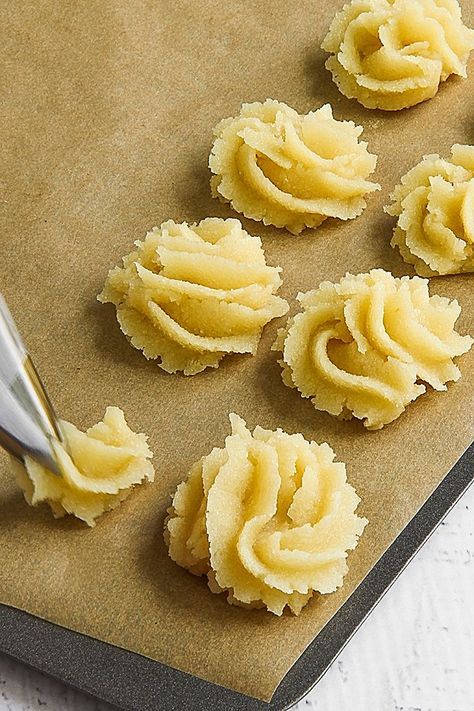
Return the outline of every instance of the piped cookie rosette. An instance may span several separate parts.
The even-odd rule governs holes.
[[[300,434],[289,435],[281,430],[271,431],[256,427],[252,434],[241,417],[230,414],[232,433],[227,437],[224,448],[216,448],[193,466],[188,479],[177,487],[165,526],[165,536],[171,557],[176,563],[197,575],[207,575],[210,589],[217,593],[226,592],[228,603],[253,607],[265,607],[276,615],[281,615],[285,607],[298,614],[314,593],[328,594],[341,586],[347,570],[347,553],[355,547],[367,521],[354,513],[360,499],[346,480],[345,464],[334,461],[334,453],[328,445],[308,441]]]

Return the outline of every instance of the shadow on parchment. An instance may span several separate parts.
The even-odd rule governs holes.
[[[21,491],[19,490],[4,498],[0,498],[0,529],[14,528],[26,522],[52,530],[63,533],[70,531],[80,531],[87,527],[84,523],[72,516],[67,515],[63,518],[54,518],[48,504],[44,503],[34,507],[28,505],[25,500]]]
[[[180,215],[173,215],[172,219],[178,222],[185,220],[189,223],[198,222],[207,217],[224,217],[237,216],[228,205],[224,204],[216,198],[212,197],[210,185],[211,172],[208,166],[208,160],[211,143],[209,143],[208,150],[196,149],[187,156],[187,160],[174,187],[180,204],[182,208]]]
[[[93,337],[95,346],[111,363],[128,365],[134,369],[148,370],[153,377],[158,373],[163,373],[157,366],[155,361],[146,360],[142,352],[132,346],[121,330],[116,317],[116,310],[114,304],[102,304],[96,301],[92,301],[86,305],[87,318],[94,326],[94,332]]]
[[[394,249],[390,244],[395,224],[395,219],[385,213],[382,208],[368,221],[367,228],[363,238],[371,247],[370,256],[371,264],[367,265],[367,269],[376,268],[381,268],[391,272],[396,278],[405,275],[413,276],[415,273],[413,266],[406,263],[402,258],[398,249]]]
[[[312,90],[318,106],[329,103],[339,111],[347,112],[350,115],[358,111],[363,110],[363,107],[353,100],[348,99],[341,94],[332,79],[331,73],[325,68],[325,63],[329,55],[316,45],[311,46],[307,51],[304,57],[304,69],[306,74],[311,78]]]

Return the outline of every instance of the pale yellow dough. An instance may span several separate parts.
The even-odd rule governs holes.
[[[438,155],[428,155],[405,175],[391,196],[393,203],[385,209],[387,213],[398,218],[391,243],[393,247],[398,247],[404,260],[414,266],[419,275],[428,276],[468,272],[474,271],[474,146],[455,144],[451,150],[452,156],[450,161],[443,159]]]
[[[249,218],[279,227],[284,227],[296,235],[306,227],[317,228],[328,216],[346,220],[359,216],[366,206],[365,195],[379,189],[379,185],[366,179],[375,169],[377,157],[368,152],[367,143],[358,141],[363,129],[350,121],[338,121],[333,118],[331,106],[326,105],[315,111],[302,115],[283,103],[268,99],[263,103],[243,104],[239,116],[221,121],[215,129],[215,139],[208,164],[212,172],[211,187],[214,196],[231,203],[234,209]]]
[[[102,421],[90,428],[84,434],[69,422],[61,421],[60,425],[67,449],[62,445],[55,445],[55,453],[62,475],[55,475],[27,456],[24,467],[12,459],[14,473],[28,504],[35,506],[43,502],[47,502],[56,518],[71,514],[84,521],[90,526],[94,526],[97,518],[105,512],[118,506],[131,492],[134,485],[154,480],[154,470],[150,460],[153,455],[148,446],[146,435],[134,433],[127,425],[122,411],[116,407],[108,407]]]
[[[457,301],[429,294],[427,280],[416,277],[397,278],[381,269],[375,269],[368,273],[355,276],[348,274],[338,283],[323,282],[318,289],[297,296],[304,310],[289,321],[286,328],[280,330],[273,349],[282,352],[283,381],[289,386],[297,388],[304,397],[310,398],[315,408],[345,419],[355,417],[363,420],[368,429],[379,429],[397,418],[409,403],[425,392],[425,382],[437,390],[446,390],[446,382],[459,380],[460,372],[452,359],[470,350],[473,340],[469,335],[461,336],[453,329],[461,310]]]
[[[372,109],[397,110],[412,106],[433,97],[437,92],[440,84],[453,74],[465,78],[468,59],[471,51],[474,47],[474,31],[463,24],[460,7],[457,0],[353,0],[342,8],[336,15],[322,44],[322,49],[331,54],[326,63],[340,91],[349,98],[355,98],[364,106]]]
[[[301,434],[288,435],[281,430],[270,431],[257,427],[252,434],[239,416],[230,414],[232,434],[227,437],[224,449],[215,448],[192,467],[188,480],[178,485],[165,527],[165,534],[171,559],[197,575],[207,575],[212,592],[227,592],[228,603],[256,607],[266,607],[276,615],[281,615],[286,605],[297,615],[315,592],[329,593],[341,586],[347,569],[347,551],[354,548],[368,520],[354,514],[360,500],[346,479],[345,464],[333,462],[335,456],[328,444],[318,444],[305,440]]]
[[[287,302],[274,294],[281,284],[280,268],[267,266],[260,239],[247,233],[237,219],[208,218],[190,226],[169,221],[149,232],[143,242],[136,241],[137,250],[123,258],[123,264],[110,271],[98,301],[115,303],[120,328],[129,338],[133,346],[141,350],[148,359],[157,359],[161,368],[170,373],[182,371],[187,375],[196,374],[208,367],[216,367],[227,353],[255,353],[264,327],[271,319],[284,315],[288,310]]]

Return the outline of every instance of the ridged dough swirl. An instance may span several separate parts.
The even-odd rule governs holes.
[[[333,118],[331,106],[327,105],[302,116],[285,104],[269,99],[263,103],[243,104],[239,116],[221,121],[215,129],[215,140],[208,164],[214,175],[210,181],[214,196],[231,203],[234,209],[249,218],[279,227],[285,227],[294,234],[298,234],[306,227],[318,227],[328,216],[346,220],[359,216],[366,206],[365,195],[381,188],[378,184],[368,181],[368,177],[375,169],[377,157],[368,152],[367,143],[358,141],[363,129],[350,121],[338,121]]]
[[[474,47],[474,31],[463,24],[460,7],[457,0],[354,0],[337,13],[323,42],[322,48],[331,55],[325,63],[340,91],[349,98],[355,98],[366,107],[373,109],[395,110],[409,107],[431,98],[438,92],[439,84],[453,74],[465,78],[468,59],[471,51]]]
[[[437,390],[446,390],[446,382],[459,380],[460,372],[452,359],[470,350],[473,340],[468,336],[461,336],[453,329],[461,310],[457,301],[429,294],[428,281],[417,277],[396,278],[384,270],[377,269],[355,276],[348,274],[338,283],[324,282],[315,290],[297,296],[304,310],[290,320],[286,328],[280,330],[273,348],[282,352],[283,379],[288,386],[297,388],[304,397],[310,398],[316,409],[345,418],[355,417],[363,420],[367,429],[378,429],[396,419],[409,403],[425,392],[423,381]]]
[[[474,271],[474,146],[456,144],[452,148],[450,161],[443,159],[438,155],[428,155],[405,175],[391,196],[393,203],[385,208],[386,212],[398,218],[391,243],[393,247],[398,247],[404,260],[414,265],[417,273],[423,276],[430,276]]]
[[[149,232],[143,242],[136,242],[137,250],[123,258],[123,266],[111,270],[98,300],[115,304],[121,329],[129,338],[133,346],[141,350],[148,359],[159,359],[160,368],[170,373],[182,371],[187,375],[196,374],[208,367],[216,367],[226,353],[255,353],[263,328],[269,321],[286,313],[288,309],[287,302],[274,294],[281,284],[280,268],[267,266],[260,238],[247,234],[237,219],[208,218],[194,225],[169,221]]]
[[[43,502],[47,502],[56,518],[71,514],[84,521],[90,526],[94,526],[96,518],[119,505],[131,492],[134,485],[154,480],[154,469],[150,461],[153,454],[147,446],[147,435],[133,432],[126,423],[123,412],[118,407],[108,407],[102,421],[83,432],[69,422],[61,421],[60,426],[67,448],[62,445],[55,445],[55,453],[62,476],[52,473],[31,458],[26,458],[25,467],[12,460],[14,473],[28,503],[35,506]]]
[[[231,413],[232,434],[227,437],[224,449],[215,448],[192,467],[188,480],[178,485],[165,527],[165,534],[171,558],[197,575],[207,574],[212,592],[226,591],[230,603],[256,607],[264,606],[279,616],[287,605],[297,615],[314,592],[329,593],[341,585],[347,569],[347,551],[355,547],[367,521],[354,514],[360,499],[347,481],[344,464],[334,462],[334,454],[329,445],[306,441],[301,434],[288,435],[281,430],[271,431],[256,427],[252,435],[241,418]]]

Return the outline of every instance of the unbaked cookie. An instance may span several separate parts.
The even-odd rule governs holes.
[[[275,294],[281,284],[280,267],[267,266],[260,239],[247,233],[237,219],[208,218],[194,225],[169,221],[149,232],[143,242],[136,242],[137,250],[123,258],[123,265],[110,270],[103,290],[98,297],[99,301],[115,303],[119,324],[133,346],[143,351],[146,358],[157,359],[159,366],[168,373],[183,372],[187,375],[196,374],[208,367],[216,367],[227,353],[255,353],[264,327],[271,319],[284,315],[288,310],[287,302]]]
[[[284,103],[268,99],[263,103],[243,104],[239,116],[221,121],[215,129],[215,140],[208,164],[212,172],[211,186],[213,195],[232,204],[234,209],[249,218],[279,227],[284,227],[296,235],[306,227],[318,227],[328,216],[345,220],[358,217],[366,206],[365,195],[379,189],[379,185],[366,179],[375,169],[377,157],[367,151],[367,143],[358,140],[363,129],[350,121],[338,121],[333,118],[331,106],[327,105],[302,116]]]
[[[178,486],[165,526],[165,536],[172,560],[198,575],[207,575],[212,592],[227,592],[228,603],[254,607],[263,607],[280,616],[287,605],[297,615],[315,592],[328,594],[342,585],[347,569],[347,551],[355,548],[367,521],[354,513],[360,500],[352,486],[347,483],[345,465],[334,461],[334,453],[328,444],[309,442],[300,434],[289,435],[281,430],[269,431],[257,426],[252,434],[241,418],[231,413],[232,434],[227,437],[224,448],[216,448],[194,465],[187,480]]]
[[[443,159],[438,155],[428,155],[405,175],[390,197],[394,203],[384,209],[387,213],[398,218],[391,243],[393,247],[398,247],[404,260],[414,266],[419,275],[428,276],[468,272],[474,271],[474,146],[453,145],[451,161]]]
[[[355,98],[366,107],[373,109],[395,110],[409,107],[431,98],[438,92],[439,84],[453,74],[465,78],[468,59],[471,51],[474,47],[474,31],[463,24],[460,7],[457,0],[354,0],[347,4],[337,13],[323,42],[322,48],[331,55],[325,63],[340,91],[349,98]]]
[[[97,518],[105,512],[118,506],[131,492],[134,485],[154,480],[154,470],[150,460],[153,455],[147,444],[147,435],[134,433],[128,426],[122,411],[116,407],[108,407],[102,421],[90,428],[84,433],[68,422],[61,420],[60,425],[66,446],[55,444],[55,452],[61,476],[52,473],[30,457],[26,458],[24,466],[12,459],[14,473],[28,504],[35,506],[43,502],[48,503],[56,519],[70,513],[93,527]]]
[[[428,281],[417,277],[396,277],[378,268],[366,274],[347,275],[338,283],[324,282],[316,289],[297,296],[304,310],[289,321],[286,328],[280,330],[273,349],[282,352],[283,381],[289,386],[297,388],[304,397],[308,397],[317,409],[345,419],[355,417],[363,420],[368,429],[379,429],[397,418],[409,403],[425,392],[425,382],[437,390],[446,390],[446,382],[458,380],[461,374],[452,359],[467,352],[474,341],[469,335],[462,336],[453,329],[461,310],[457,301],[436,295],[429,296]]]

